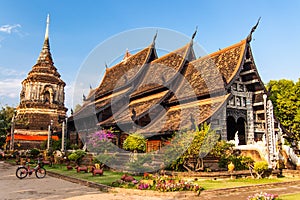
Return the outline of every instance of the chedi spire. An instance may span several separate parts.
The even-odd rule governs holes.
[[[52,57],[50,52],[49,35],[49,30],[50,18],[49,14],[47,15],[46,26],[44,42],[42,49],[39,56],[37,60],[37,63],[40,64],[45,63],[43,64],[48,64],[52,65],[53,63]]]

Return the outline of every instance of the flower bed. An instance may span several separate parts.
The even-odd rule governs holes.
[[[135,180],[126,181],[123,177],[122,179],[112,183],[112,186],[114,186],[126,188],[135,188],[141,190],[153,190],[163,192],[187,191],[192,191],[197,192],[198,196],[200,193],[203,189],[204,188],[200,186],[192,181],[187,181],[174,176],[161,176],[145,173],[143,178],[139,181]]]
[[[248,197],[247,200],[279,200],[278,195],[274,194],[267,193],[263,192],[260,192]]]

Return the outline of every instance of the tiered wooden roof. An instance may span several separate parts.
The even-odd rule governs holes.
[[[132,56],[126,57],[126,60],[113,67],[107,71],[100,85],[96,90],[95,100],[87,102],[90,105],[95,105],[97,115],[105,112],[104,108],[113,107],[111,100],[116,98],[118,103],[126,99],[127,104],[124,103],[114,111],[110,110],[109,117],[98,120],[98,125],[106,127],[124,125],[129,129],[125,131],[133,132],[138,131],[145,133],[174,131],[184,127],[192,126],[195,122],[199,124],[214,116],[226,104],[231,95],[230,89],[232,84],[238,78],[242,78],[246,84],[249,91],[254,92],[258,90],[264,92],[265,89],[256,69],[249,44],[251,40],[251,36],[257,25],[256,25],[247,38],[233,45],[203,57],[196,59],[192,46],[193,41],[181,48],[156,59],[148,60],[147,64],[142,65],[143,62],[131,61],[133,57],[139,55],[145,59],[144,52],[149,52],[149,50],[144,50]],[[132,62],[141,66],[131,72],[132,65],[125,62]],[[253,101],[261,101],[259,92],[255,92]],[[140,130],[136,129],[139,125]],[[115,82],[119,82],[117,86]]]
[[[131,119],[131,114],[127,112],[134,110],[135,114],[137,118],[141,117],[143,114],[147,113],[149,109],[153,109],[153,106],[158,105],[171,95],[172,90],[166,90],[170,84],[174,81],[189,61],[195,59],[194,53],[192,47],[192,41],[183,47],[162,57],[152,61],[149,65],[145,66],[147,68],[147,72],[142,79],[142,77],[136,77],[141,80],[138,85],[134,86],[134,90],[131,90],[129,95],[131,100],[129,105],[125,105],[121,108],[111,117],[104,121],[100,122],[100,124],[109,124],[119,122],[120,120],[123,121],[124,119],[129,120]],[[161,92],[155,92],[155,91],[164,90]],[[152,90],[154,94],[150,94]]]
[[[154,42],[146,48],[132,55],[127,54],[121,62],[111,68],[107,68],[101,83],[97,88],[91,91],[83,105],[81,109],[77,113],[73,113],[75,118],[81,118],[89,115],[89,112],[86,112],[86,110],[93,110],[99,112],[104,109],[111,106],[111,101],[118,96],[126,96],[127,92],[134,89],[133,86],[135,85],[132,83],[140,80],[135,78],[142,76],[146,71],[148,63],[157,58],[155,47],[155,43]]]
[[[177,96],[173,96],[170,102],[175,101],[179,99],[180,100],[208,95],[219,92],[224,92],[225,89],[227,89],[241,67],[245,52],[246,44],[247,46],[246,39],[236,44],[203,57],[189,63],[185,72],[184,77],[187,82],[182,82],[179,88],[176,92]]]
[[[132,124],[132,115],[131,110],[135,111],[135,118],[142,120],[145,115],[151,115],[151,121],[155,122],[153,126],[151,123],[141,132],[148,132],[155,131],[159,127],[162,132],[176,130],[180,127],[180,121],[183,120],[185,126],[191,126],[191,117],[199,124],[213,115],[228,99],[229,95],[225,95],[227,87],[241,67],[247,42],[245,40],[224,49],[196,60],[191,60],[179,70],[179,66],[174,68],[178,70],[162,80],[162,76],[165,65],[161,66],[154,65],[161,59],[164,60],[169,58],[174,59],[173,52],[163,57],[152,62],[150,66],[155,66],[155,69],[160,72],[153,76],[150,69],[148,72],[149,74],[142,83],[142,89],[138,88],[137,92],[133,93],[132,98],[138,95],[141,97],[131,101],[127,110],[122,111],[120,115],[114,115],[113,119],[108,120],[98,123],[101,125],[107,124],[114,125],[115,123],[122,124]],[[162,85],[166,86],[169,84],[174,86],[165,87],[165,90],[161,92],[153,92]],[[221,95],[214,98],[209,98],[209,96],[219,92]],[[160,116],[161,110],[155,107],[164,107],[165,111]],[[177,80],[173,77],[177,74],[183,76]],[[198,100],[200,97],[208,95],[208,99]],[[181,107],[189,108],[189,112],[182,111]],[[152,84],[147,84],[147,77]],[[182,48],[174,52],[182,52]],[[181,112],[186,112],[185,117]],[[166,123],[163,127],[159,124]],[[149,95],[145,95],[148,91]],[[134,127],[133,129],[129,131],[134,131]]]

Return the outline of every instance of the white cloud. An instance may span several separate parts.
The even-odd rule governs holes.
[[[3,68],[5,67],[0,67],[0,77],[1,75],[4,76],[24,76],[26,73],[23,71],[18,71],[13,69]]]
[[[15,98],[19,96],[21,89],[21,85],[22,79],[17,79],[18,78],[14,79],[5,79],[0,81],[0,96],[4,96],[12,98]]]
[[[86,87],[85,90],[83,84],[75,82],[76,81],[72,81],[65,86],[65,91],[66,99],[65,104],[72,107],[82,103],[83,94],[88,95],[89,91]]]
[[[19,28],[22,26],[19,24],[15,24],[13,25],[4,25],[0,26],[0,32],[5,32],[3,33],[11,34],[13,32],[18,32],[17,28]]]
[[[66,85],[65,88],[65,105],[68,109],[69,107],[69,111],[73,106],[73,100],[74,86],[74,82],[71,83]]]

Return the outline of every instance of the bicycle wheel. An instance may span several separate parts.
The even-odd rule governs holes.
[[[25,178],[28,174],[28,172],[27,168],[22,166],[23,167],[18,167],[16,171],[16,174],[17,178],[21,179]]]
[[[42,167],[41,167],[35,171],[35,174],[37,178],[44,178],[46,175],[46,169]]]

